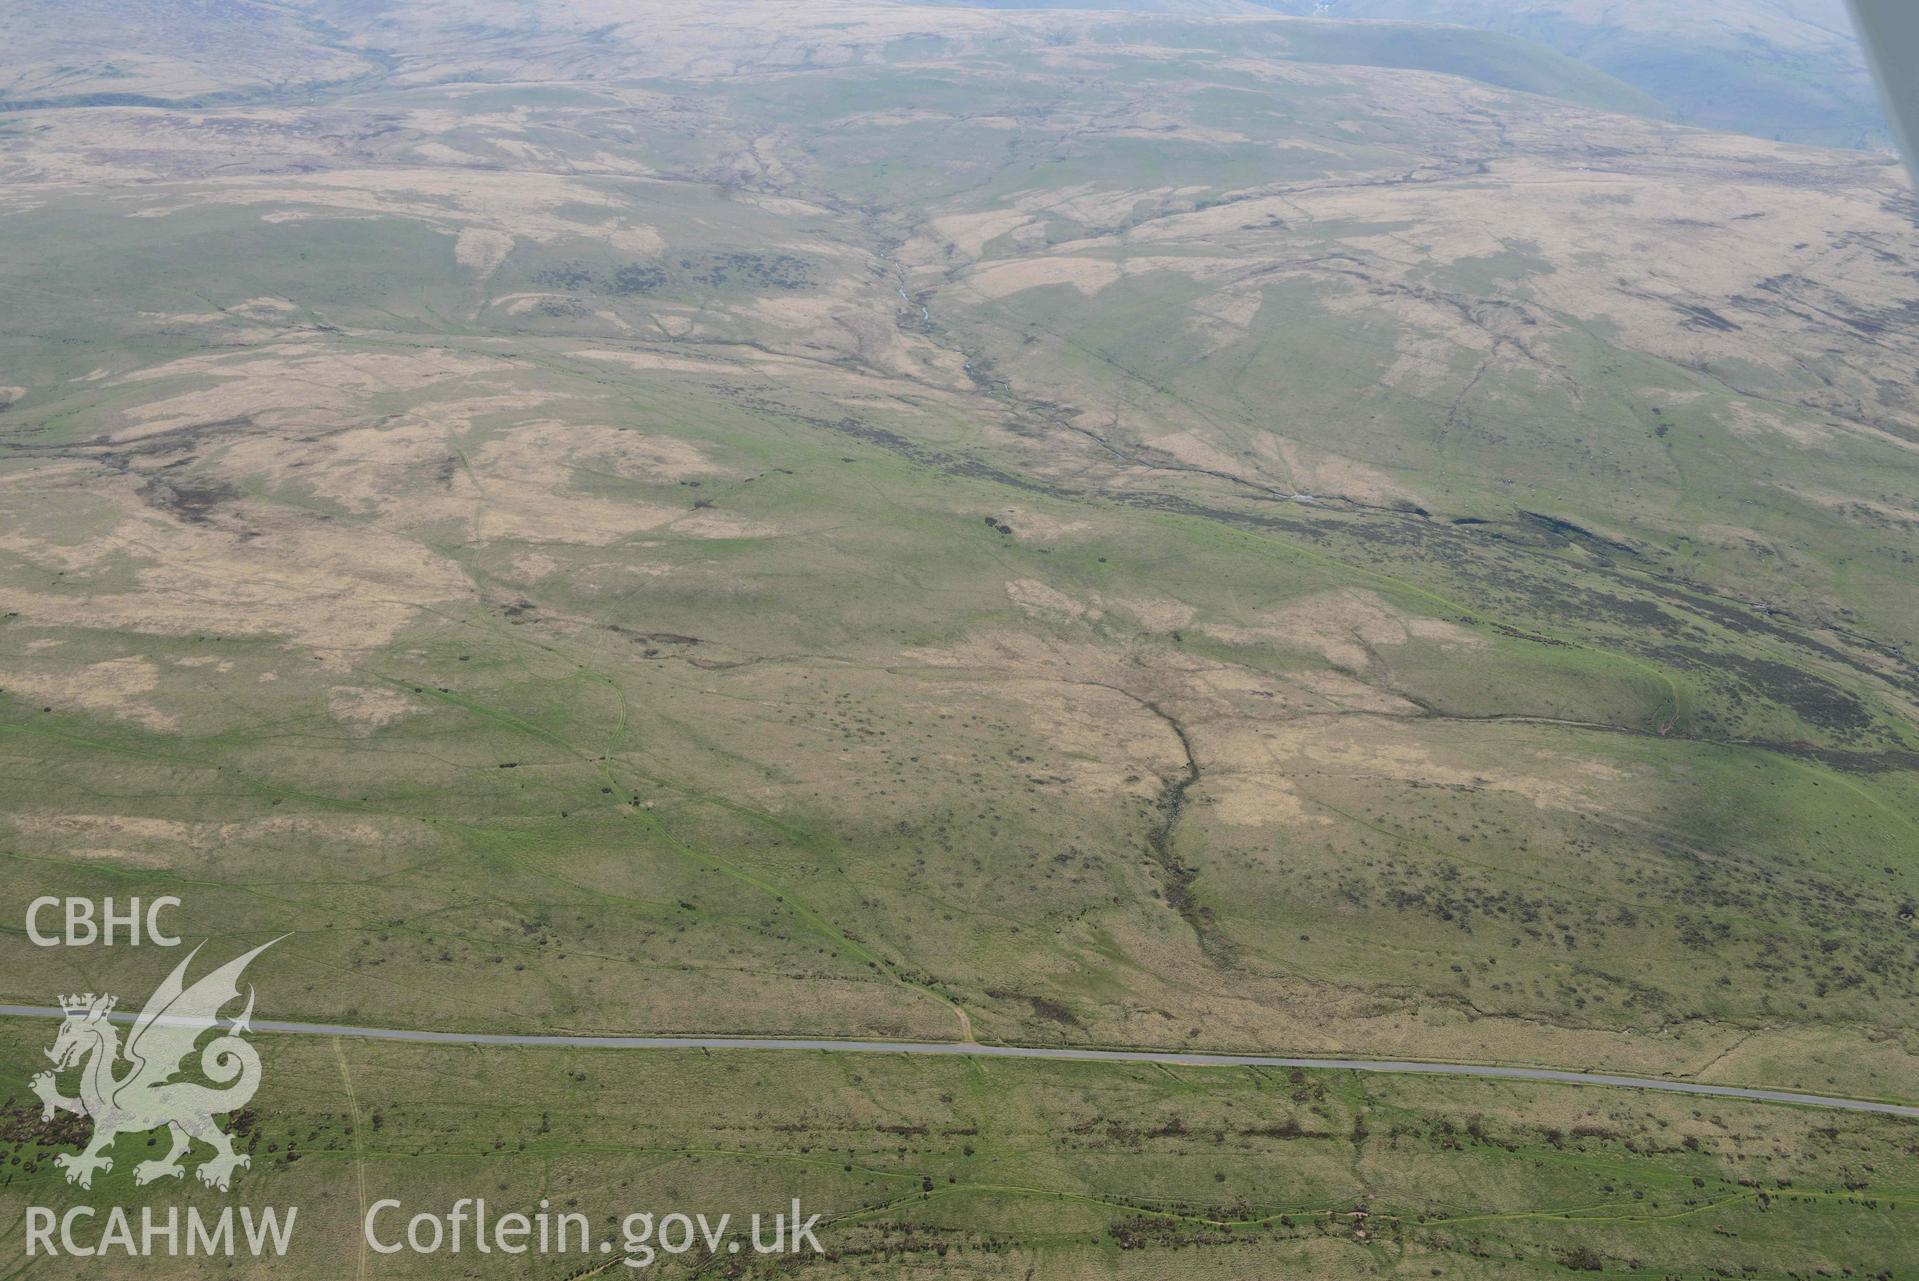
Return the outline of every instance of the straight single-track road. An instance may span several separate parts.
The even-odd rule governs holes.
[[[632,1036],[458,1032],[379,1028],[304,1022],[253,1020],[251,1029],[259,1033],[326,1036],[449,1045],[618,1050],[709,1050],[763,1052],[816,1051],[869,1054],[897,1054],[1211,1067],[1293,1068],[1510,1080],[1647,1090],[1919,1118],[1919,1107],[1859,1098],[1560,1069],[1422,1061],[1004,1045],[963,1042],[928,1042],[811,1038],[680,1036]],[[65,1013],[56,1007],[0,1005],[0,1017],[58,1019]],[[129,1012],[115,1012],[112,1020],[131,1023],[136,1016]]]

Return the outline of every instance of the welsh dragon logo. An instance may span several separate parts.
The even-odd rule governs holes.
[[[136,1184],[184,1176],[181,1160],[196,1139],[216,1150],[195,1171],[201,1183],[227,1191],[234,1171],[250,1164],[249,1156],[235,1152],[229,1137],[212,1118],[244,1107],[260,1085],[261,1065],[255,1048],[245,1040],[254,1006],[251,987],[240,1016],[221,1028],[219,1010],[239,998],[238,981],[245,968],[271,941],[186,986],[184,977],[198,947],[170,973],[133,1022],[124,1047],[111,1017],[116,997],[87,994],[60,998],[64,1019],[54,1046],[46,1052],[55,1069],[37,1074],[29,1084],[43,1104],[42,1118],[50,1121],[58,1109],[87,1116],[93,1121],[92,1137],[84,1151],[54,1157],[69,1182],[89,1189],[95,1171],[111,1171],[113,1161],[106,1153],[118,1135],[168,1127],[172,1147],[162,1159],[144,1161],[134,1168]],[[219,1032],[200,1052],[200,1069],[213,1086],[174,1079],[203,1035],[218,1028]],[[79,1096],[71,1099],[58,1093],[56,1073],[80,1067]]]

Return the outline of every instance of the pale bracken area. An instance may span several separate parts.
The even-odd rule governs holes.
[[[1677,125],[1632,86],[1541,47],[1477,32],[1244,14],[1033,12],[855,3],[221,3],[13,7],[0,24],[0,691],[10,918],[38,894],[181,894],[195,941],[293,936],[260,965],[273,1017],[413,1028],[886,1037],[1359,1055],[1587,1068],[1909,1101],[1919,1096],[1919,786],[1919,594],[1918,205],[1894,160]],[[1533,1224],[1494,1241],[1418,1223],[1417,1189],[1457,1146],[1400,1086],[1267,1082],[1324,1141],[1291,1188],[1218,1186],[1196,1133],[1263,1134],[1233,1093],[1116,1132],[1088,1067],[1071,1089],[1027,1078],[990,1185],[1051,1186],[1028,1137],[1085,1123],[1074,1209],[985,1231],[1048,1276],[1238,1276],[1279,1264],[1367,1276],[1375,1261],[1345,1202],[1394,1196],[1407,1275],[1527,1275],[1596,1259],[1683,1271],[1720,1248],[1813,1271],[1897,1259],[1896,1230],[1834,1205],[1765,1214],[1741,1178],[1844,1185],[1848,1142],[1912,1185],[1910,1129],[1873,1120],[1759,1170],[1768,1126],[1574,1091],[1499,1087],[1484,1148],[1522,1194],[1535,1156],[1585,1172],[1663,1160],[1668,1211],[1712,1168],[1752,1241],[1727,1247],[1706,1217],[1643,1239]],[[55,962],[6,932],[4,1000],[151,987],[166,958],[126,950]],[[836,1085],[821,1126],[964,1128],[870,1063]],[[1206,1209],[1172,1235],[1110,1222],[1152,1209]],[[1152,1176],[1100,1174],[1145,1137]],[[847,1214],[907,1195],[847,1184]],[[693,1148],[763,1142],[747,1122]],[[1545,1213],[1522,1195],[1464,1211]],[[1595,1182],[1551,1204],[1611,1204]],[[1339,1231],[1299,1227],[1336,1201]]]

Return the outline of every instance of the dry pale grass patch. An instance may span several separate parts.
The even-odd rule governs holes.
[[[1309,595],[1267,612],[1261,622],[1251,625],[1203,624],[1200,630],[1232,645],[1274,644],[1317,654],[1338,669],[1362,673],[1374,662],[1378,648],[1404,646],[1416,637],[1465,650],[1484,643],[1470,630],[1442,620],[1414,617],[1397,610],[1372,591],[1348,588]]]
[[[129,656],[76,668],[14,668],[0,672],[0,689],[35,702],[135,722],[159,733],[179,729],[179,717],[157,707],[141,696],[153,694],[161,684],[160,668],[152,661],[140,656]]]

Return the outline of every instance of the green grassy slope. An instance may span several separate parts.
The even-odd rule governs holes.
[[[65,1186],[49,1160],[67,1138],[18,1098],[6,1105],[0,1147],[9,1168],[0,1204],[52,1206],[140,1204],[299,1208],[291,1251],[256,1274],[355,1275],[363,1258],[373,1275],[565,1277],[621,1258],[628,1214],[732,1214],[736,1231],[800,1198],[826,1254],[793,1261],[657,1253],[643,1275],[1140,1278],[1264,1275],[1534,1277],[1586,1272],[1704,1276],[1730,1267],[1761,1275],[1894,1271],[1910,1256],[1916,1207],[1910,1124],[1779,1107],[1703,1106],[1609,1090],[1451,1083],[1338,1074],[919,1061],[858,1056],[502,1051],[268,1038],[268,1084],[235,1129],[252,1161],[229,1196],[168,1182],[137,1188],[131,1169],[152,1154],[128,1137],[89,1195]],[[399,1239],[408,1217],[479,1195],[490,1215],[584,1213],[593,1229],[587,1251],[533,1258],[476,1253],[469,1219],[461,1255],[373,1255],[360,1244],[364,1206],[399,1198],[375,1223],[382,1243]],[[102,1261],[40,1256],[29,1265],[34,1277],[95,1276]],[[30,1070],[34,1039],[9,1025],[1,1064],[15,1077]],[[157,1259],[133,1264],[144,1277],[204,1276],[204,1259]],[[20,1246],[13,1215],[0,1240]]]

